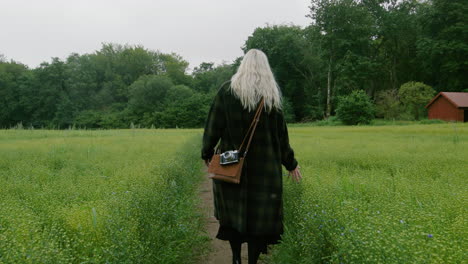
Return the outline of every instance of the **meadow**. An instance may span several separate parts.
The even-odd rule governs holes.
[[[0,263],[182,263],[194,257],[197,248],[202,246],[206,238],[201,233],[203,223],[197,208],[197,186],[200,180],[200,161],[198,156],[200,130],[131,130],[84,131],[80,130],[46,131],[38,130],[1,130],[0,136]]]
[[[203,217],[198,207],[197,188],[203,177],[199,155],[201,130],[128,129],[124,130],[68,130],[56,131],[34,130],[0,130],[0,263],[193,263],[208,247]],[[466,260],[467,228],[468,124],[416,124],[373,126],[290,126],[290,139],[305,178],[298,184],[285,180],[285,232],[282,243],[274,247],[271,254],[263,259],[268,263],[462,263]]]
[[[446,124],[431,125],[330,127],[296,127],[290,129],[291,144],[295,150],[304,176],[303,184],[294,184],[288,181],[285,185],[285,233],[282,244],[276,247],[268,261],[274,263],[463,263],[466,259],[467,240],[468,156],[468,124]]]

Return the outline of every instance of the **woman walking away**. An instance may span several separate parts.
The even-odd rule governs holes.
[[[230,241],[233,257],[233,263],[241,264],[241,243],[248,242],[248,264],[257,263],[260,253],[266,253],[268,244],[277,244],[283,232],[282,173],[282,164],[289,171],[289,175],[295,181],[299,182],[302,177],[292,149],[289,144],[288,131],[281,108],[281,94],[269,65],[266,55],[260,50],[252,49],[246,53],[236,74],[232,76],[231,80],[223,84],[215,97],[209,113],[203,136],[202,158],[208,166],[214,154],[214,149],[220,139],[219,147],[221,153],[231,150],[238,150],[245,135],[248,131],[260,101],[264,99],[264,106],[249,149],[244,161],[240,184],[226,182],[218,180],[213,180],[213,190],[215,213],[220,225],[217,235],[218,239]]]

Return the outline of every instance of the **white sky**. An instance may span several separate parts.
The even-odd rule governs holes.
[[[190,63],[190,68],[197,66],[202,62],[231,62],[237,57],[242,55],[241,47],[256,28],[271,24],[291,23],[305,27],[311,20],[305,16],[309,11],[310,0],[171,0],[17,0],[0,0],[0,53],[11,59],[36,67],[43,61],[50,61],[52,56],[64,59],[73,52],[81,54],[93,52],[100,49],[102,43],[139,44],[150,50],[158,50],[165,53],[175,52]]]

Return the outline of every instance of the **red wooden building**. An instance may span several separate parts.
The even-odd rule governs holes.
[[[428,119],[438,119],[450,121],[468,122],[468,93],[458,92],[440,92],[425,106],[428,110]]]

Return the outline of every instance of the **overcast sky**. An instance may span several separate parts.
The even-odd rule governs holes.
[[[81,54],[93,52],[100,49],[102,43],[139,44],[150,50],[158,50],[165,53],[175,52],[190,63],[190,68],[197,66],[202,62],[214,62],[218,64],[224,61],[229,63],[242,54],[241,48],[248,36],[252,34],[255,28],[271,24],[293,24],[303,26],[310,24],[310,19],[305,17],[308,12],[309,0],[126,0],[0,0],[0,54],[33,67],[37,67],[42,61],[50,61],[52,56],[64,59],[73,52]]]

